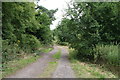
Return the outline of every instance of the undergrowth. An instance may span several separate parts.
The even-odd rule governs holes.
[[[77,77],[82,78],[117,78],[118,76],[118,74],[114,74],[114,73],[109,70],[111,69],[107,69],[109,68],[105,66],[107,64],[104,63],[105,65],[98,64],[94,63],[94,61],[92,62],[88,62],[90,61],[83,59],[85,60],[81,59],[78,59],[77,56],[78,52],[77,54],[76,51],[74,49],[70,49],[69,52],[69,58],[71,62],[72,67],[75,72],[75,75],[76,73]]]

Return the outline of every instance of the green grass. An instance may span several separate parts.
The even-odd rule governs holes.
[[[54,56],[51,56],[55,59],[60,59],[61,55],[61,51],[60,50],[56,53],[52,55]]]
[[[74,70],[77,77],[80,78],[117,78],[117,76],[116,76],[110,72],[108,71],[106,71],[99,66],[95,65],[91,66],[91,64],[83,62],[77,61],[77,59],[75,63],[75,61],[71,63],[71,65],[73,69]]]
[[[55,70],[58,64],[57,60],[58,62],[58,58],[59,60],[61,56],[61,51],[59,50],[58,52],[52,55],[53,60],[51,61],[53,62],[49,62],[48,66],[46,67],[43,73],[38,76],[40,78],[51,78],[53,73]]]
[[[55,70],[58,64],[57,60],[58,62],[58,58],[59,60],[61,56],[61,51],[59,50],[58,52],[52,55],[52,58],[54,59],[50,60],[53,62],[49,62],[48,66],[46,67],[43,73],[38,76],[40,78],[51,78],[52,76],[52,74]]]
[[[53,73],[55,70],[58,64],[58,62],[56,61],[52,61],[51,63],[50,61],[48,65],[42,74],[38,76],[40,77],[38,78],[51,78]]]
[[[41,57],[39,56],[27,56],[27,57],[22,59],[22,58],[18,60],[11,61],[6,64],[4,64],[2,65],[6,68],[3,69],[2,76],[3,78],[11,74],[12,74],[18,70],[24,67],[29,64],[34,62],[39,58]]]
[[[52,48],[48,48],[46,49],[47,48],[39,50],[43,53],[47,53],[51,51],[52,50],[54,49]]]
[[[71,62],[71,65],[74,71],[76,76],[79,78],[117,78],[117,76],[112,73],[113,72],[108,71],[104,68],[103,67],[96,64],[93,64],[89,62],[85,62],[79,61],[76,59],[74,58],[77,57],[73,55],[74,51],[73,49],[70,49],[70,56],[69,57],[71,58],[69,58]],[[72,54],[73,56],[74,57],[71,56]]]
[[[9,61],[5,64],[1,64],[5,67],[1,70],[3,70],[2,74],[0,74],[0,76],[4,77],[8,76],[8,75],[12,74],[18,70],[26,66],[26,65],[36,61],[36,58],[37,60],[40,56],[39,55],[42,51],[42,53],[46,53],[50,52],[53,48],[44,48],[40,50],[36,50],[34,54],[32,56],[30,55],[25,55],[27,56],[23,55],[27,58],[14,59],[16,60]],[[21,56],[22,56],[22,55],[21,54]],[[1,78],[2,77],[0,77],[0,78]]]

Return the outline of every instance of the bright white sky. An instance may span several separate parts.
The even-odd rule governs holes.
[[[56,20],[52,22],[54,24],[50,25],[50,28],[51,30],[55,29],[59,21],[61,21],[63,15],[65,12],[64,12],[65,9],[67,9],[67,3],[69,3],[71,0],[40,0],[40,2],[38,4],[48,9],[51,10],[51,9],[57,9],[58,8],[58,10],[55,15]],[[67,3],[66,2],[67,2]]]

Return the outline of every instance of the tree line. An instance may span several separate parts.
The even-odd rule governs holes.
[[[93,61],[98,62],[96,61],[101,61],[105,62],[109,64],[116,65],[118,66],[120,61],[119,60],[119,56],[118,58],[120,47],[119,48],[120,40],[120,28],[119,24],[120,20],[119,15],[120,15],[120,11],[119,6],[120,8],[120,2],[96,2],[98,3],[90,2],[81,2],[83,3],[76,2],[72,1],[74,2],[71,2],[66,11],[66,13],[64,16],[64,17],[60,23],[54,31],[55,38],[56,38],[58,43],[61,44],[65,44],[62,42],[67,42],[71,48],[75,49],[75,54],[73,55],[72,56],[77,59],[79,59],[84,58],[90,60],[88,61]]]
[[[54,13],[58,10],[49,10],[41,6],[37,5],[33,2],[3,2],[2,5],[2,62],[5,63],[5,62],[13,60],[17,58],[23,53],[29,53],[27,54],[33,53],[37,50],[43,45],[51,45],[52,43],[53,36],[51,35],[53,34],[51,30],[50,29],[50,24],[52,24],[52,21],[55,20]]]

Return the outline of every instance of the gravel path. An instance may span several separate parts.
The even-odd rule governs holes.
[[[43,53],[43,57],[39,58],[37,61],[29,65],[13,74],[5,78],[38,78],[40,74],[42,74],[46,67],[47,67],[48,63],[52,61],[52,54],[54,54],[60,50],[61,50],[61,57],[58,64],[57,68],[53,74],[52,78],[75,78],[74,73],[70,66],[70,63],[68,59],[68,49],[67,47],[59,46],[54,46],[54,50],[51,51],[51,52],[44,54]]]
[[[61,60],[60,58],[59,63],[57,68],[52,77],[55,78],[75,78],[74,72],[73,71],[70,66],[70,63],[68,59],[68,52],[69,54],[68,49],[67,47],[60,47],[61,49]]]
[[[57,52],[59,48],[56,46],[54,46],[54,50],[52,50],[52,51],[48,53],[43,55],[43,57],[42,57],[36,61],[36,62],[29,65],[22,69],[18,71],[14,74],[10,76],[6,77],[9,78],[37,78],[38,76],[38,75],[42,74],[43,70],[47,67],[48,63],[52,60],[51,57],[52,59],[51,55]]]

